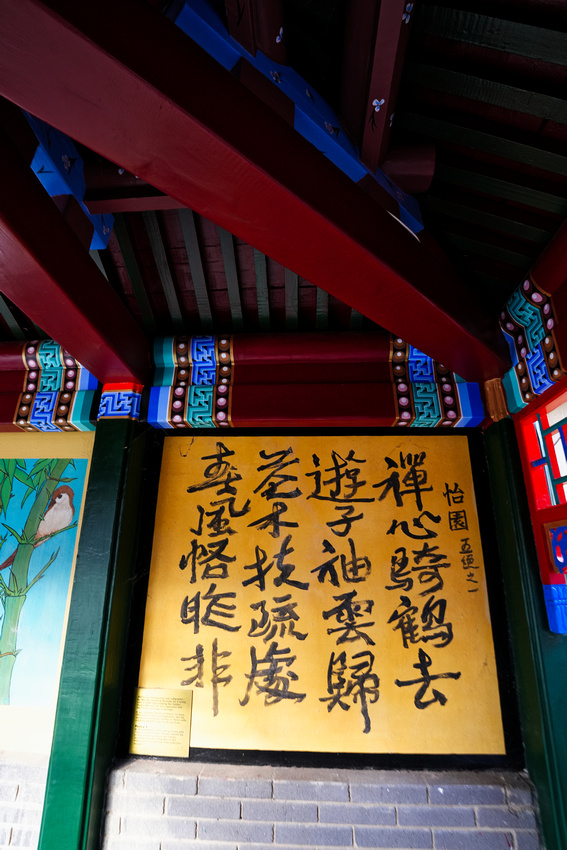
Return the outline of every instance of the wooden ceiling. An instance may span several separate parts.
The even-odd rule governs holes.
[[[426,225],[427,267],[445,254],[456,268],[481,322],[495,323],[499,310],[567,216],[567,5],[561,0],[467,0],[421,0],[406,4],[410,34],[393,120],[383,161],[398,151],[435,146],[435,168],[431,187],[417,195]],[[272,256],[260,239],[232,235],[216,215],[205,216],[205,204],[197,200],[193,212],[166,187],[160,174],[153,183],[148,172],[139,177],[94,139],[87,147],[79,129],[74,135],[64,120],[59,127],[74,136],[85,163],[86,203],[91,211],[113,213],[116,222],[107,248],[92,256],[147,339],[161,334],[372,330],[381,311],[364,308],[364,299],[347,304],[358,281],[327,287],[324,274],[315,283],[286,267],[299,268],[293,246]],[[280,5],[286,18],[289,47],[286,58],[341,115],[345,112],[345,86],[352,85],[352,32],[347,23],[353,7],[376,15],[380,3],[295,0]],[[30,320],[5,294],[0,303],[2,339],[38,336],[41,322]],[[358,122],[348,124],[355,144],[362,150],[367,122],[366,101],[359,106]],[[392,283],[387,284],[397,311],[404,310],[407,303]],[[451,314],[452,272],[440,283]],[[11,81],[3,92],[31,110],[33,103],[14,93]],[[173,8],[139,0],[138,6],[152,5],[171,17]],[[419,308],[409,332],[420,334]],[[399,332],[389,313],[386,328]],[[426,350],[423,334],[412,342]],[[211,0],[211,6],[222,13],[225,6]]]

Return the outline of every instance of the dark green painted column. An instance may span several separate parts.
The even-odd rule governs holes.
[[[522,472],[512,420],[505,420],[490,427],[484,436],[494,502],[500,554],[505,583],[512,647],[516,670],[522,727],[528,771],[537,788],[546,850],[565,850],[567,845],[567,637],[549,632]]]
[[[140,541],[144,540],[147,551],[148,508],[155,504],[155,473],[158,467],[161,441],[156,433],[137,423],[124,421],[101,421],[97,428],[74,580],[39,844],[39,850],[92,850],[99,847],[100,824],[106,774],[114,753],[120,707],[121,689],[132,590],[137,561],[149,554],[139,552]]]

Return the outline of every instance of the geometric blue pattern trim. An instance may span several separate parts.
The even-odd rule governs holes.
[[[415,411],[415,419],[411,426],[415,427],[434,427],[441,421],[442,417],[441,409],[437,387],[436,383],[414,383],[412,386],[414,407]]]
[[[540,310],[535,306],[525,299],[522,293],[522,288],[517,288],[508,301],[506,306],[509,313],[515,321],[523,327],[525,331],[526,340],[530,349],[534,349],[546,335],[546,330],[542,318]]]
[[[212,386],[216,383],[217,377],[216,371],[215,336],[199,336],[191,338],[191,352],[192,370],[191,381],[193,385],[200,386]]]
[[[435,383],[435,378],[434,366],[432,358],[426,355],[416,348],[409,344],[408,349],[408,358],[409,378],[412,383]]]
[[[545,390],[554,385],[549,376],[543,351],[541,345],[537,345],[532,351],[527,354],[525,358],[533,389],[538,395],[542,394]]]
[[[98,419],[104,418],[139,419],[141,399],[141,393],[130,390],[119,390],[115,391],[103,391],[101,398],[98,415]]]
[[[508,344],[509,349],[513,366],[517,366],[519,359],[514,338],[505,330],[502,327],[501,330]]]
[[[63,366],[61,346],[52,339],[40,341],[37,351],[37,357],[41,370],[61,370]]]
[[[563,634],[567,634],[567,584],[544,584],[543,588],[549,623],[549,627],[552,632]],[[561,675],[560,671],[556,672]]]
[[[30,424],[44,432],[52,432],[62,430],[56,426],[53,421],[58,396],[58,392],[38,392],[35,396],[32,410],[29,418]]]
[[[216,428],[213,418],[214,387],[196,386],[191,386],[189,389],[186,414],[186,421],[193,427],[205,427]]]

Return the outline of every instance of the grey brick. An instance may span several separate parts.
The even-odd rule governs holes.
[[[423,804],[427,803],[427,788],[425,784],[421,785],[395,784],[388,785],[359,783],[351,783],[351,798],[353,802],[366,803],[390,803]]]
[[[479,827],[490,827],[520,829],[528,829],[533,830],[537,828],[536,820],[533,811],[524,809],[512,809],[505,807],[480,807],[477,811],[477,821]]]
[[[121,834],[129,836],[138,836],[150,838],[159,837],[163,839],[168,838],[191,839],[195,837],[196,823],[194,820],[161,817],[157,818],[141,818],[133,816],[128,816],[121,819]]]
[[[493,785],[481,785],[465,784],[443,785],[431,785],[429,789],[429,799],[431,804],[436,805],[505,805],[505,791],[504,787]]]
[[[528,831],[524,832],[520,831],[516,833],[516,846],[517,850],[542,850],[543,846],[539,834],[535,832]]]
[[[510,806],[525,806],[529,807],[534,805],[532,789],[526,786],[524,787],[509,787],[506,789],[507,793],[507,800]]]
[[[453,807],[447,806],[398,806],[398,823],[402,826],[437,826],[472,827],[476,825],[474,809],[470,807],[458,806]]]
[[[39,807],[23,806],[16,804],[3,805],[0,809],[0,822],[16,824],[24,824],[31,827],[40,824],[42,809]]]
[[[9,840],[10,840],[11,828],[4,827],[0,827],[0,846],[8,846]]]
[[[252,800],[242,802],[242,820],[280,821],[289,822],[317,822],[318,816],[317,804],[313,802],[306,803],[271,800]]]
[[[240,801],[236,799],[221,799],[213,797],[190,796],[190,797],[173,796],[166,798],[166,815],[201,818],[230,819],[240,819]]]
[[[0,784],[0,801],[5,802],[15,802],[18,791],[18,786],[17,782],[13,781],[11,782],[7,781],[7,782],[2,781]]]
[[[104,819],[103,828],[103,836],[112,836],[119,835],[120,831],[121,821],[119,814],[107,813]]]
[[[187,850],[238,850],[237,844],[224,842],[221,844],[212,843],[208,842],[192,841],[189,843],[184,843],[175,840],[173,841],[163,841],[160,846],[160,850],[183,850],[184,847]],[[248,849],[248,844],[244,845]],[[256,847],[259,845],[254,845],[252,846]]]
[[[107,798],[107,805],[110,811],[120,814],[125,814],[136,813],[147,816],[163,814],[164,808],[164,796],[145,794],[127,794],[123,792],[115,792]]]
[[[123,836],[104,844],[104,850],[159,850],[162,845],[159,839],[155,839],[149,842],[142,842],[139,837],[128,838],[127,836]]]
[[[272,782],[268,779],[235,779],[211,776],[213,777],[200,777],[198,784],[198,794],[202,795],[223,797],[272,798]]]
[[[285,844],[298,845],[305,848],[311,845],[317,847],[325,846],[352,847],[352,828],[348,826],[333,826],[290,824],[276,824],[275,831],[275,844]]]
[[[10,763],[0,762],[0,781],[15,780],[19,783],[29,782],[45,786],[47,774],[47,764],[23,763]]]
[[[45,786],[34,783],[25,783],[19,785],[17,793],[17,799],[18,803],[23,802],[28,802],[32,803],[43,804],[45,793]]]
[[[10,842],[10,847],[29,847],[36,848],[39,837],[39,827],[31,829],[25,828],[18,828],[14,827],[12,830]]]
[[[345,802],[349,801],[348,783],[344,782],[324,782],[308,781],[274,780],[273,787],[273,795],[275,799],[314,801]]]
[[[512,834],[498,831],[483,832],[472,830],[455,831],[451,830],[434,830],[436,850],[506,850],[515,846]]]
[[[202,841],[209,840],[215,841],[258,842],[271,842],[273,833],[272,823],[264,823],[256,822],[200,820],[198,824],[197,838]]]
[[[422,829],[384,828],[376,827],[355,827],[355,840],[357,845],[363,847],[373,847],[393,849],[394,848],[417,848],[425,850],[432,848],[432,838],[430,830]]]
[[[321,822],[328,823],[335,823],[351,825],[359,824],[368,825],[396,825],[396,813],[394,806],[363,805],[351,803],[344,804],[322,803],[319,808]]]
[[[155,774],[144,772],[135,773],[127,771],[125,774],[125,781],[124,786],[127,791],[146,792],[150,792],[166,794],[172,794],[193,795],[197,793],[197,777],[193,775],[185,777],[167,775],[163,774]]]

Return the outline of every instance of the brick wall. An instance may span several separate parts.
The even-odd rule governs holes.
[[[0,850],[19,847],[36,848],[38,840],[46,778],[48,761],[46,756],[18,755],[0,752]]]
[[[435,773],[304,769],[215,765],[133,758],[116,767],[110,778],[105,827],[104,850],[229,850],[275,850],[279,847],[310,848],[366,847],[441,850],[541,850],[532,791],[525,777],[512,773]]]

